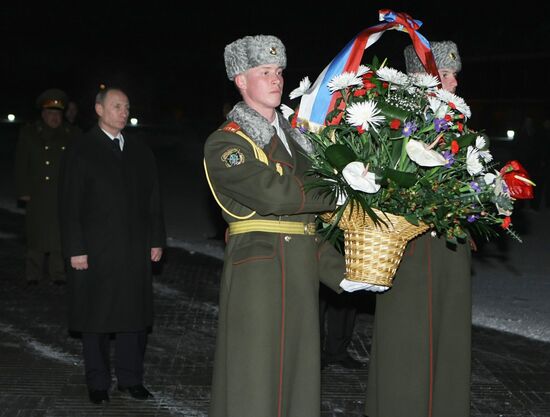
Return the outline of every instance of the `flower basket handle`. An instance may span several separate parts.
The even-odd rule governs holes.
[[[377,41],[386,30],[397,30],[408,33],[411,38],[413,46],[420,60],[428,73],[437,76],[437,67],[428,40],[417,31],[423,23],[414,19],[406,13],[398,12],[383,8],[379,12],[379,20],[384,22],[365,29],[355,36],[325,68],[308,91],[302,97],[300,102],[297,120],[298,125],[313,131],[318,131],[324,126],[326,117],[335,107],[336,95],[332,95],[328,88],[328,82],[334,77],[345,72],[356,72],[359,66],[365,50]]]

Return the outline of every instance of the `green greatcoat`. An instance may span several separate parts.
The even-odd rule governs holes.
[[[444,238],[434,238],[428,232],[408,244],[391,289],[385,293],[377,295],[374,330],[368,377],[366,414],[370,417],[465,417],[470,416],[471,318],[471,255],[468,245],[447,246]]]
[[[344,272],[344,259],[328,244],[322,243],[318,236],[261,232],[251,232],[229,236],[226,247],[223,274],[220,287],[220,308],[209,417],[320,417],[320,346],[318,306],[319,280],[338,292]],[[239,123],[230,123],[209,136],[204,149],[208,177],[222,205],[234,215],[244,216],[256,210],[251,219],[279,220],[309,223],[314,221],[314,213],[331,210],[335,207],[312,193],[304,193],[305,171],[310,165],[297,141],[306,141],[278,114],[279,120],[292,152],[291,157],[266,119],[241,102],[229,113],[228,118]],[[254,156],[253,148],[246,140],[234,133],[239,128],[263,149],[269,160],[267,166]],[[239,220],[223,211],[224,219],[229,223]],[[276,172],[277,163],[283,168],[283,176]]]
[[[58,208],[58,179],[62,157],[67,147],[74,137],[80,134],[80,129],[64,123],[58,128],[52,129],[40,120],[21,128],[16,146],[15,163],[15,173],[16,191],[18,197],[29,196],[30,200],[26,206],[27,273],[27,279],[40,279],[41,271],[41,262],[45,253],[50,253],[50,273],[53,279],[64,279],[63,262],[61,255]]]

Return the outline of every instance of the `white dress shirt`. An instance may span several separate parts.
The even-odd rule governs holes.
[[[278,136],[285,147],[289,154],[290,155],[292,155],[292,153],[289,146],[287,141],[286,136],[283,130],[280,126],[278,121],[278,117],[276,116],[274,120],[271,124],[275,129],[277,133]]]
[[[119,139],[119,142],[121,150],[123,150],[124,146],[124,140],[123,135],[119,132],[120,133],[116,136],[113,136],[113,135],[106,131],[101,128],[101,129],[111,140],[118,139]]]

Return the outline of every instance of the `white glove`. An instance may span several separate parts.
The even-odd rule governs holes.
[[[383,292],[389,289],[389,287],[385,286],[371,284],[359,282],[352,281],[345,279],[339,284],[341,288],[348,292],[352,292],[360,290],[363,290],[375,292]]]

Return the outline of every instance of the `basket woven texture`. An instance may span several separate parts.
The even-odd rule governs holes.
[[[355,205],[352,209],[349,204],[344,211],[338,225],[344,232],[346,275],[348,280],[390,287],[408,242],[429,229],[428,225],[422,224],[416,226],[410,223],[403,217],[374,210],[377,215],[385,224],[380,223],[375,224],[359,205]],[[333,213],[326,213],[320,216],[326,222],[334,222]]]

